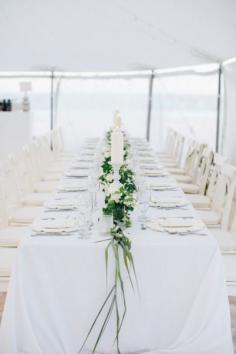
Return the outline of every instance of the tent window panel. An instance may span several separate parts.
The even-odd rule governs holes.
[[[63,127],[64,140],[67,149],[74,149],[78,148],[78,144],[87,136],[103,136],[104,130],[109,128],[112,124],[113,115],[116,108],[120,110],[124,129],[134,136],[141,136],[145,137],[146,131],[147,108],[148,90],[148,78],[139,78],[125,79],[121,78],[109,79],[67,79],[63,78],[60,83],[59,93],[57,100],[57,125]]]
[[[218,78],[216,73],[211,75],[189,75],[165,77],[157,77],[154,82],[153,95],[153,107],[151,131],[151,142],[156,148],[161,149],[164,141],[167,128],[172,127],[185,134],[190,135],[198,140],[208,143],[213,148],[215,148],[216,138],[217,108],[217,100]]]

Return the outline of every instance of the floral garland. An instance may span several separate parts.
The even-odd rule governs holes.
[[[79,352],[80,354],[84,347],[97,321],[108,306],[101,329],[93,348],[92,353],[95,353],[98,345],[108,323],[112,312],[115,311],[116,319],[116,336],[115,338],[117,353],[120,354],[119,336],[126,313],[127,307],[126,308],[125,288],[121,270],[121,264],[122,258],[131,285],[134,289],[134,284],[133,277],[137,281],[132,253],[131,252],[131,241],[123,230],[131,225],[131,221],[130,214],[134,209],[136,202],[135,193],[137,189],[135,184],[133,171],[129,167],[128,163],[129,147],[128,141],[125,141],[124,152],[124,162],[119,171],[119,177],[120,187],[117,189],[114,184],[114,170],[111,161],[110,151],[111,139],[111,130],[106,135],[107,147],[104,153],[104,159],[101,166],[102,170],[102,174],[99,179],[103,191],[105,195],[105,205],[103,209],[103,214],[113,216],[113,225],[110,231],[110,236],[107,240],[108,244],[105,249],[105,253],[106,275],[108,270],[108,266],[109,250],[112,250],[115,261],[115,266],[114,283],[99,311],[87,335]],[[117,302],[119,297],[121,297],[121,301]]]

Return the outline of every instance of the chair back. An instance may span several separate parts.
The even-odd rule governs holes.
[[[225,160],[222,156],[217,153],[214,153],[213,157],[213,161],[210,167],[209,173],[206,186],[205,188],[204,195],[207,195],[212,201],[215,191],[217,179],[219,175],[221,167]]]
[[[184,136],[181,135],[177,133],[175,147],[174,157],[174,161],[176,161],[177,166],[181,166],[183,154],[183,152],[185,140]]]
[[[6,213],[7,217],[11,216],[12,212],[20,206],[21,202],[21,198],[20,181],[18,180],[14,162],[14,156],[10,156],[5,163],[2,169],[2,184],[4,192],[4,206]]]
[[[5,187],[5,183],[4,178],[1,170],[0,181],[0,228],[6,227],[8,224],[8,218],[7,211],[6,198]]]
[[[236,168],[230,164],[224,163],[220,166],[217,179],[215,187],[215,191],[212,200],[212,209],[217,212],[221,214],[221,226],[223,230],[227,230],[229,226],[229,222],[232,204],[234,196],[236,184]]]
[[[197,145],[197,143],[195,140],[189,139],[188,140],[186,143],[186,145],[185,149],[186,149],[184,161],[184,168],[186,172],[186,173],[191,175],[191,170],[194,158],[195,158],[195,149]]]
[[[198,176],[199,168],[200,163],[203,152],[206,145],[204,144],[195,143],[193,146],[193,148],[190,155],[189,154],[190,161],[188,170],[188,174],[192,177],[193,181],[193,182],[197,184],[198,180]]]
[[[199,160],[197,175],[196,181],[200,188],[200,192],[201,194],[205,194],[207,184],[210,172],[211,167],[213,163],[214,155],[213,151],[207,146],[205,146],[202,152],[202,154]]]

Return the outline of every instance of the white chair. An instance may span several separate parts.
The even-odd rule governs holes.
[[[184,166],[182,168],[180,163],[178,167],[167,167],[168,171],[170,172],[177,182],[182,183],[193,183],[193,175],[195,178],[196,172],[195,168],[197,167],[194,161],[198,158],[197,153],[199,146],[196,141],[192,140],[187,140],[189,141],[185,144],[187,145],[187,150],[185,154],[184,162]]]
[[[38,177],[37,172],[35,176],[35,166],[31,159],[30,148],[29,146],[24,146],[22,149],[22,153],[23,157],[21,157],[25,160],[26,172],[25,172],[28,184],[27,188],[21,198],[21,201],[23,205],[34,206],[41,206],[50,198],[51,194],[52,193],[38,193],[34,192],[34,186],[36,185],[37,177]]]
[[[41,205],[49,198],[50,194],[56,187],[60,179],[55,179],[51,178],[51,180],[42,180],[43,170],[42,165],[39,160],[42,158],[39,153],[37,143],[34,142],[27,146],[23,147],[24,158],[26,162],[28,178],[30,189],[30,195],[24,196],[24,203],[27,204],[37,205]]]
[[[33,192],[40,193],[50,193],[54,191],[57,186],[59,181],[52,178],[48,180],[43,180],[43,177],[47,172],[49,165],[53,161],[51,158],[52,156],[50,151],[47,146],[47,141],[45,140],[43,141],[41,137],[29,145],[30,152],[29,153],[29,166],[31,165],[33,169],[31,175],[31,184],[33,188]],[[48,159],[48,155],[50,156]]]
[[[211,210],[198,210],[199,215],[204,222],[208,227],[221,227],[222,230],[227,230],[229,223],[230,216],[236,184],[236,169],[234,166],[224,163],[221,166],[216,182],[215,189],[212,199],[211,204]]]
[[[193,194],[204,193],[206,187],[207,181],[209,175],[210,167],[212,163],[213,156],[213,152],[204,144],[200,144],[200,145],[195,147],[194,149],[190,167],[189,170],[189,175],[191,178],[192,183],[188,182],[189,183],[179,183],[179,184],[183,191],[187,194]]]
[[[205,187],[206,188],[201,188],[200,193],[198,194],[186,194],[187,199],[188,199],[195,208],[200,209],[209,209],[215,192],[216,183],[221,167],[224,162],[224,158],[220,155],[215,153],[213,158],[213,162],[210,167],[209,173]]]
[[[182,135],[177,132],[173,132],[173,140],[172,144],[171,155],[162,157],[163,156],[157,156],[159,157],[159,161],[166,167],[180,167],[181,165],[183,153],[183,151],[185,139]]]
[[[191,170],[192,165],[194,156],[194,151],[197,145],[198,145],[196,141],[191,139],[186,139],[185,149],[186,151],[185,150],[183,161],[184,159],[183,166],[184,167],[178,166],[180,167],[166,167],[169,173],[173,174],[174,175],[189,175]]]
[[[67,152],[65,150],[62,133],[62,131],[60,127],[58,127],[51,132],[51,139],[52,149],[53,153],[57,156],[57,159],[59,159],[63,161],[69,161],[74,157],[77,155],[75,153]]]
[[[157,155],[159,159],[165,159],[165,158],[169,159],[173,159],[175,150],[176,139],[177,137],[177,132],[171,128],[170,127],[167,131],[166,139],[165,143],[165,147],[163,151],[159,152],[157,152]]]
[[[26,226],[32,223],[32,222],[42,211],[42,207],[32,207],[22,206],[21,201],[22,192],[21,187],[21,182],[17,175],[13,165],[12,166],[11,162],[4,166],[2,173],[2,184],[4,188],[5,198],[2,198],[6,212],[8,220],[8,224],[12,226]]]
[[[0,247],[17,247],[20,241],[24,238],[29,234],[29,228],[27,227],[20,227],[10,226],[8,225],[9,219],[9,217],[7,211],[7,206],[5,190],[5,182],[4,184],[3,179],[1,176],[0,181]]]
[[[219,245],[223,258],[225,269],[225,273],[228,289],[229,295],[236,296],[236,212],[234,204],[233,216],[231,221],[228,226],[227,230],[223,230],[219,228],[211,229],[211,233],[213,234],[217,241]]]
[[[17,248],[0,248],[0,292],[6,292],[8,287],[9,282],[12,269],[13,265],[14,264],[17,252]]]

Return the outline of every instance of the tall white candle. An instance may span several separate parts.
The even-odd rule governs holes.
[[[117,126],[113,131],[111,135],[111,160],[112,164],[118,165],[123,163],[124,147],[124,139],[123,134],[119,128]]]
[[[119,127],[117,128],[121,128],[121,118],[120,114],[118,110],[115,111],[114,120],[114,128]]]

